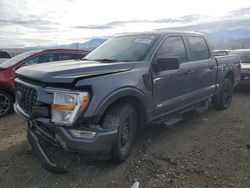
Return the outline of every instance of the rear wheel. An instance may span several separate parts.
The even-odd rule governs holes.
[[[135,137],[136,136],[137,118],[136,111],[133,105],[124,103],[119,103],[119,104],[112,107],[111,108],[105,116],[104,118],[103,125],[104,128],[116,128],[117,130],[117,134],[112,151],[111,152],[111,160],[115,163],[120,163],[127,159],[134,145]]]
[[[0,91],[0,117],[2,117],[13,111],[13,101],[14,101],[12,97],[8,93],[4,91]]]
[[[233,90],[233,84],[231,80],[229,79],[224,79],[224,81],[219,95],[217,95],[212,98],[212,102],[214,107],[219,110],[223,110],[227,109],[230,105],[232,100]]]

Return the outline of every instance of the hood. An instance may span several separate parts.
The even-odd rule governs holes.
[[[242,69],[250,69],[250,63],[242,63],[241,65]]]
[[[93,77],[110,74],[127,71],[133,69],[134,63],[128,62],[105,63],[94,61],[79,61],[71,60],[69,61],[65,61],[45,63],[23,67],[16,71],[17,76],[19,76],[30,79],[46,83],[72,83],[75,79]]]

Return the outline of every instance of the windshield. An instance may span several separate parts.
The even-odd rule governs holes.
[[[111,61],[109,62],[116,61],[143,61],[147,53],[153,45],[156,40],[157,36],[158,35],[152,35],[146,34],[144,35],[139,35],[127,36],[115,37],[107,41],[100,46],[95,50],[85,57],[85,59],[90,60]]]
[[[3,68],[7,68],[13,65],[14,65],[20,61],[30,56],[31,54],[32,56],[35,52],[33,51],[31,52],[26,52],[16,56],[12,58],[7,60],[0,64],[0,67]]]
[[[250,63],[250,51],[246,51],[246,52],[239,51],[239,52],[236,51],[231,54],[234,54],[239,55],[241,59],[242,63]]]

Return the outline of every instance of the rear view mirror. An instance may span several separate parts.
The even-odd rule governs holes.
[[[168,57],[166,58],[158,58],[157,61],[157,65],[159,69],[159,70],[163,71],[164,70],[175,70],[179,69],[180,63],[180,61],[178,57]]]

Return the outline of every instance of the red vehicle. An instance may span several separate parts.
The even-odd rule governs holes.
[[[49,62],[53,62],[57,61],[77,59],[81,59],[86,56],[89,52],[87,51],[78,50],[62,49],[50,49],[48,50],[39,50],[26,52],[16,56],[0,64],[0,117],[2,117],[12,111],[13,111],[13,104],[15,100],[15,92],[14,85],[15,75],[15,71],[19,68],[23,66],[31,65],[40,63]]]

